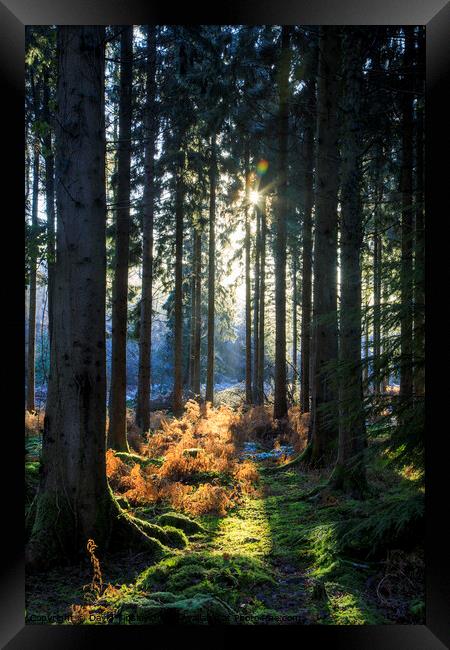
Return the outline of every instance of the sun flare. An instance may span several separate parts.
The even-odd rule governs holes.
[[[260,196],[258,191],[256,190],[251,190],[249,195],[249,199],[251,204],[257,204],[259,200]]]

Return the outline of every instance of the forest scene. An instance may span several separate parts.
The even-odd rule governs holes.
[[[425,266],[424,149],[425,28],[421,26],[175,25],[47,26],[25,27],[25,453],[26,623],[77,625],[336,625],[425,624],[424,532]]]

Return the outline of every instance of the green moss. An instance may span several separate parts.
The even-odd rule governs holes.
[[[115,498],[121,509],[128,509],[130,508],[130,504],[127,498],[123,496],[116,496]]]
[[[360,598],[357,593],[343,593],[339,588],[338,594],[330,596],[330,614],[332,624],[339,625],[353,625],[376,624],[381,624],[384,622],[383,618],[379,615]]]
[[[181,530],[172,526],[163,526],[163,529],[167,537],[168,541],[168,545],[175,548],[186,548],[189,544],[188,538],[185,533]]]
[[[26,453],[33,457],[39,457],[41,453],[42,447],[42,434],[37,435],[25,436],[25,449]]]
[[[216,540],[214,544],[214,550],[251,557],[267,555],[273,550],[272,532],[268,522],[264,499],[244,498],[239,510],[231,513],[225,518],[219,520]]]
[[[127,616],[130,623],[183,624],[240,623],[245,624],[298,622],[341,625],[382,624],[388,622],[380,608],[375,592],[380,566],[375,559],[384,559],[386,548],[405,548],[405,538],[419,539],[423,508],[423,495],[418,492],[415,480],[408,480],[386,467],[379,455],[368,450],[368,479],[373,488],[365,500],[356,500],[340,493],[321,489],[326,473],[303,471],[301,464],[288,465],[276,472],[262,472],[259,495],[241,495],[238,504],[223,517],[204,515],[196,521],[174,511],[156,515],[165,507],[158,504],[132,510],[134,518],[118,506],[127,507],[126,501],[116,501],[118,520],[123,522],[122,547],[140,548],[149,552],[148,560],[156,563],[141,574],[133,585],[124,585],[119,595],[112,593],[106,608],[121,615],[113,622],[122,623]],[[423,618],[423,599],[410,600],[421,591],[417,589],[401,596],[405,619],[420,623]],[[126,462],[137,462],[138,454],[126,454]],[[32,465],[28,471],[30,478],[37,475],[37,466]],[[188,542],[186,535],[190,537],[190,553],[182,553]]]
[[[425,604],[422,598],[416,597],[410,602],[409,606],[409,610],[417,622],[423,624],[425,615]]]
[[[173,527],[182,530],[188,535],[192,534],[205,532],[205,528],[202,525],[186,516],[175,512],[170,512],[159,515],[156,520],[159,524]]]
[[[154,592],[151,594],[151,598],[156,601],[164,603],[170,603],[175,602],[180,599],[174,594],[170,592]]]
[[[73,534],[74,523],[71,513],[71,506],[59,493],[49,492],[41,492],[36,496],[35,513],[27,550],[27,558],[30,568],[44,569],[51,565],[55,565],[62,559],[67,560],[77,552],[76,541]]]
[[[150,529],[144,530],[147,523],[129,515],[124,511],[120,509],[119,505],[115,501],[116,511],[116,515],[114,518],[114,525],[110,548],[112,551],[124,548],[132,548],[141,550],[148,553],[153,561],[157,561],[171,553],[171,549],[157,538],[152,536],[152,532]]]
[[[28,517],[30,508],[35,498],[38,489],[39,481],[39,472],[40,462],[29,462],[25,464],[25,512]]]
[[[150,465],[160,466],[162,464],[162,460],[158,458],[147,458],[135,453],[129,452],[116,452],[115,455],[119,458],[125,463],[131,465],[138,464],[142,467],[146,467]]]
[[[38,477],[39,473],[39,469],[40,465],[39,461],[36,461],[32,462],[26,462],[25,465],[25,472],[27,477]]]
[[[132,517],[133,520],[148,536],[158,540],[163,544],[172,548],[185,548],[188,544],[188,540],[184,532],[171,526],[160,526],[135,517]]]
[[[196,553],[169,558],[149,568],[140,575],[136,582],[136,587],[150,592],[155,589],[162,589],[191,598],[198,593],[208,593],[222,598],[232,605],[237,603],[243,596],[251,594],[256,587],[268,587],[275,583],[273,575],[260,559],[241,556],[232,556],[224,558],[223,555],[215,555],[207,553]]]
[[[222,625],[234,623],[234,613],[227,605],[211,595],[199,593],[190,598],[180,599],[174,602],[156,603],[151,599],[145,604],[134,605],[130,604],[122,607],[118,614],[121,623],[135,624],[190,625]]]

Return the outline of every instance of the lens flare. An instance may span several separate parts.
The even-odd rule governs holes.
[[[262,159],[257,163],[256,168],[258,176],[262,176],[267,172],[269,165],[268,161],[264,159]]]

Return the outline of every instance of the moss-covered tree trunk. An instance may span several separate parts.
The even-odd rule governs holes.
[[[361,267],[360,260],[362,241],[361,168],[362,92],[363,45],[359,31],[346,30],[343,41],[343,51],[345,59],[344,76],[343,111],[344,135],[342,139],[340,259],[341,271],[339,361],[339,439],[337,463],[334,472],[334,485],[356,495],[363,494],[365,486],[364,446],[365,432],[361,363]]]
[[[277,195],[275,213],[275,244],[274,248],[275,266],[275,355],[274,384],[274,419],[286,418],[288,409],[287,400],[286,371],[286,230],[288,153],[289,109],[288,103],[289,91],[289,77],[291,56],[290,49],[290,26],[282,26],[280,61],[278,77],[278,95],[279,99],[278,114],[278,166]]]
[[[153,265],[153,235],[155,191],[154,164],[157,130],[157,121],[155,97],[156,53],[156,27],[149,25],[147,29],[147,55],[145,111],[144,115],[145,145],[144,172],[145,176],[143,202],[143,237],[142,290],[140,310],[139,347],[139,359],[136,415],[136,424],[143,431],[148,431],[150,423],[152,319]]]
[[[55,294],[51,362],[47,407],[44,425],[41,480],[37,498],[36,513],[27,559],[34,564],[54,563],[85,548],[88,538],[93,538],[101,548],[106,544],[110,533],[112,499],[107,485],[105,463],[106,369],[105,350],[105,294],[106,262],[105,239],[106,210],[105,201],[105,169],[103,47],[104,27],[64,27],[58,27],[59,78],[57,91],[58,111],[56,123],[57,226],[57,243],[58,255],[55,266]]]
[[[335,453],[338,432],[336,370],[338,351],[337,324],[337,210],[338,175],[338,141],[339,127],[337,115],[340,63],[340,35],[338,27],[326,26],[320,29],[317,113],[317,142],[314,259],[314,293],[311,371],[311,434],[312,452],[311,461],[315,464],[322,464],[332,459]]]
[[[40,482],[34,509],[34,520],[26,553],[28,570],[38,570],[76,559],[86,554],[87,539],[94,539],[101,555],[110,545],[142,548],[157,556],[164,550],[160,542],[147,536],[131,518],[125,516],[112,496],[106,477],[106,362],[105,339],[106,237],[104,90],[104,54],[105,28],[98,26],[58,26],[57,43],[59,74],[57,88],[57,118],[55,122],[55,160],[57,219],[57,257],[55,265],[55,292],[50,375],[44,430]]]
[[[130,216],[130,180],[132,104],[133,32],[132,26],[128,26],[121,32],[120,61],[119,133],[118,160],[118,173],[114,267],[112,312],[111,382],[109,400],[109,417],[108,446],[120,451],[128,451],[128,445],[126,435],[126,360],[128,281]]]

